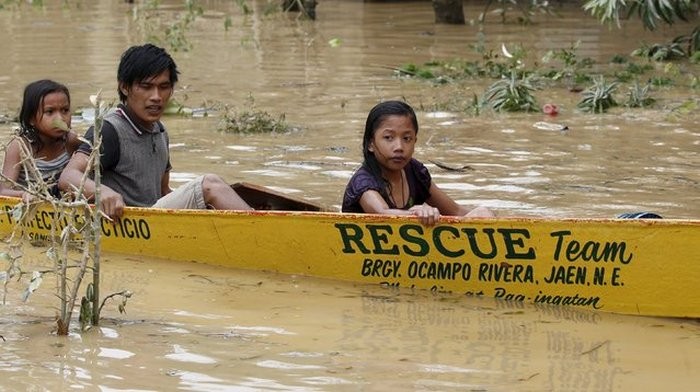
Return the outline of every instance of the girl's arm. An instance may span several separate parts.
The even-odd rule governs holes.
[[[69,131],[67,135],[66,146],[66,150],[69,155],[72,155],[78,148],[82,142],[78,137],[78,136],[75,132],[71,131]]]
[[[439,219],[440,213],[438,209],[427,204],[420,205],[411,207],[409,210],[395,209],[390,208],[379,192],[373,190],[365,191],[360,199],[360,205],[365,213],[372,213],[392,215],[415,216],[419,217],[422,224],[428,226],[432,226],[436,224]]]
[[[8,145],[6,149],[2,172],[3,178],[0,182],[0,195],[15,197],[23,197],[25,192],[21,190],[13,189],[11,185],[6,180],[17,181],[21,167],[21,145],[22,141],[18,138],[14,138]]]
[[[454,216],[486,217],[495,217],[495,213],[484,207],[478,207],[470,209],[457,203],[443,191],[433,182],[431,182],[430,191],[431,198],[427,200],[427,203],[439,209],[439,210],[443,215]]]

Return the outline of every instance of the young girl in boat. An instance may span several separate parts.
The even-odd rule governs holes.
[[[413,215],[419,217],[422,224],[429,226],[435,225],[441,215],[479,217],[493,217],[495,213],[484,207],[468,208],[458,204],[434,183],[428,170],[422,163],[412,157],[417,139],[418,125],[414,110],[406,103],[399,101],[386,101],[375,106],[370,112],[366,122],[363,140],[363,164],[354,174],[347,185],[343,200],[342,211],[400,215]]]
[[[70,94],[66,86],[51,80],[39,80],[29,84],[25,87],[22,105],[19,116],[20,127],[17,132],[17,136],[10,141],[6,148],[2,173],[4,178],[0,185],[0,195],[18,197],[27,203],[33,198],[32,193],[26,191],[32,188],[30,184],[38,181],[37,175],[41,177],[52,195],[59,196],[57,181],[61,172],[80,143],[76,134],[69,130],[71,122]],[[35,173],[28,160],[25,152],[30,152],[35,162],[39,173]]]

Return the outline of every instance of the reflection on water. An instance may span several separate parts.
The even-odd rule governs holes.
[[[53,321],[36,316],[49,313],[53,299],[47,286],[26,304],[18,303],[17,282],[11,283],[10,305],[0,308],[0,329],[4,338],[0,345],[3,386],[9,390],[42,388],[46,383],[67,388],[151,390],[341,390],[564,390],[568,391],[663,390],[671,384],[675,390],[692,390],[697,384],[700,326],[697,321],[623,316],[562,307],[539,306],[473,297],[458,297],[307,279],[148,259],[139,261],[114,256],[105,260],[104,292],[112,292],[127,286],[135,292],[124,316],[107,304],[99,329],[61,339],[49,334]]]
[[[54,302],[49,281],[26,303],[19,302],[20,283],[11,282],[8,305],[0,308],[0,371],[4,390],[80,389],[121,390],[446,390],[531,391],[696,390],[699,379],[700,326],[694,321],[625,317],[563,308],[525,305],[480,298],[457,298],[199,266],[112,256],[104,265],[103,293],[129,289],[135,292],[123,316],[108,304],[100,328],[63,339],[50,335]],[[456,93],[449,87],[393,78],[390,69],[403,64],[457,58],[475,60],[476,26],[434,26],[430,2],[383,4],[330,0],[320,3],[317,22],[309,23],[282,16],[242,15],[234,2],[210,2],[190,33],[193,51],[173,53],[182,72],[177,99],[195,107],[209,107],[213,101],[241,108],[252,94],[257,108],[285,117],[303,130],[285,135],[232,135],[217,132],[218,114],[201,118],[168,117],[175,185],[203,172],[215,172],[234,182],[247,180],[338,208],[345,183],[361,160],[360,145],[367,110],[381,99],[406,97],[419,111],[420,131],[416,157],[427,163],[437,183],[462,204],[485,204],[503,215],[609,217],[625,211],[648,210],[673,218],[697,218],[700,214],[700,137],[697,110],[680,115],[671,111],[694,94],[687,89],[670,87],[657,90],[664,103],[654,110],[615,111],[607,115],[585,115],[574,109],[578,97],[562,88],[537,92],[539,101],[557,103],[561,114],[554,119],[538,114],[483,114],[477,117],[443,111],[439,106]],[[117,60],[126,45],[142,42],[127,3],[115,0],[73,5],[1,10],[0,114],[16,113],[24,84],[46,76],[68,83],[76,107],[89,107],[88,96],[100,89],[113,100]],[[633,24],[611,31],[573,9],[564,9],[561,16],[530,27],[488,23],[485,43],[496,49],[503,42],[518,43],[541,53],[581,40],[580,53],[604,63],[615,54],[626,54],[652,36]],[[458,92],[467,98],[480,93],[490,81],[475,81]],[[684,26],[661,29],[666,40],[686,31]],[[226,32],[223,28],[224,15],[232,15],[233,28]],[[474,16],[482,7],[467,4],[464,11]],[[82,133],[89,122],[74,122],[75,129]],[[2,122],[0,130],[7,137],[12,125]],[[332,37],[341,39],[339,48],[326,44]],[[178,9],[180,2],[166,0],[168,9]]]

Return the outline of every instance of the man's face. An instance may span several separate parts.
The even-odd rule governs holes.
[[[174,87],[170,80],[170,71],[166,70],[161,73],[153,77],[136,82],[129,86],[125,85],[119,85],[126,97],[126,104],[137,118],[136,118],[141,124],[150,128],[154,123],[160,119],[173,92]]]

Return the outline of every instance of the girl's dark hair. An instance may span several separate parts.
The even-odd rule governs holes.
[[[382,175],[381,167],[374,154],[369,149],[378,128],[385,118],[392,115],[407,116],[411,119],[412,124],[417,134],[419,129],[416,115],[412,107],[406,103],[401,101],[393,100],[379,103],[372,108],[369,113],[366,121],[362,147],[364,160],[363,164],[370,172],[374,177],[388,184],[388,182]],[[386,190],[382,189],[382,195],[387,199],[389,194],[384,194]]]
[[[33,82],[27,85],[24,90],[23,100],[19,116],[20,127],[18,131],[18,135],[26,139],[36,151],[41,149],[41,143],[37,129],[31,124],[35,119],[37,115],[43,108],[43,103],[45,96],[52,93],[61,92],[67,96],[69,105],[71,100],[68,88],[64,85],[54,81],[45,79]]]
[[[178,80],[178,76],[179,72],[173,59],[164,49],[151,44],[146,44],[141,46],[133,46],[129,48],[122,54],[117,75],[118,84],[122,84],[129,86],[158,75],[166,70],[170,70],[170,82],[174,85]],[[121,103],[125,102],[127,97],[118,86],[118,92]]]

